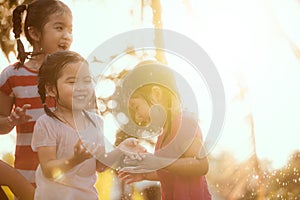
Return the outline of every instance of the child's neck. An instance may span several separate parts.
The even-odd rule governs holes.
[[[44,54],[39,55],[35,56],[25,63],[25,66],[30,69],[36,71],[38,71],[41,66],[43,62],[45,57]]]
[[[59,108],[54,111],[54,112],[59,119],[67,125],[76,130],[82,130],[86,128],[86,121],[82,110],[71,111],[64,109],[59,109]]]

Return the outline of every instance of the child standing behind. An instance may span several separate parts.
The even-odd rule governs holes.
[[[69,49],[72,42],[72,14],[70,9],[63,3],[57,0],[37,0],[27,5],[20,5],[15,8],[13,14],[13,31],[17,42],[18,58],[20,61],[7,67],[0,73],[0,134],[8,134],[16,125],[17,138],[16,138],[15,161],[14,166],[28,181],[34,185],[35,181],[35,171],[38,164],[37,154],[30,148],[33,129],[36,119],[44,113],[43,106],[40,100],[37,90],[37,73],[46,55],[59,50]],[[23,30],[27,40],[32,46],[32,52],[25,52],[23,44],[20,37]],[[54,106],[54,101],[48,103],[49,108]],[[24,25],[22,22],[23,14],[26,14]]]

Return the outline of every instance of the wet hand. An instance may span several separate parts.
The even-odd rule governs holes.
[[[91,154],[97,159],[99,160],[100,159],[105,155],[105,148],[102,144],[98,144],[96,143],[83,140],[82,142],[82,146]]]
[[[124,171],[120,170],[118,174],[118,178],[123,181],[127,184],[132,184],[130,183],[138,182],[144,180],[145,180],[145,174],[141,173],[131,173]]]
[[[120,143],[118,147],[125,155],[131,159],[136,160],[142,160],[142,158],[141,154],[143,154],[147,152],[145,148],[144,147],[140,145],[138,140],[134,138],[127,138],[127,139]]]
[[[150,153],[145,153],[140,155],[142,158],[142,160],[132,159],[129,157],[125,157],[124,162],[126,166],[120,170],[123,171],[133,173],[143,173],[152,172],[163,168],[172,163],[174,160],[172,159],[160,157],[158,157]]]

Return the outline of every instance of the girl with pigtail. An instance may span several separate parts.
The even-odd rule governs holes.
[[[15,126],[17,134],[16,140],[15,159],[14,167],[35,187],[35,171],[39,161],[36,153],[31,150],[31,142],[34,125],[37,118],[45,112],[37,90],[37,79],[38,71],[46,55],[61,50],[65,50],[69,49],[72,42],[72,13],[69,7],[59,0],[36,0],[29,4],[25,5],[20,5],[15,8],[13,12],[13,32],[17,43],[18,59],[19,61],[6,67],[0,74],[0,100],[1,104],[0,111],[0,134],[8,134]],[[25,37],[32,47],[32,52],[26,52],[21,37],[25,33]],[[55,102],[47,97],[46,100],[48,107],[54,107]]]
[[[60,51],[55,53],[48,55],[40,68],[38,76],[38,91],[42,100],[46,114],[42,115],[37,121],[35,125],[32,140],[32,149],[38,152],[38,156],[40,163],[37,169],[36,176],[36,182],[37,186],[35,194],[35,199],[49,200],[56,199],[88,200],[98,199],[97,191],[94,185],[96,181],[96,171],[102,172],[107,167],[117,168],[123,159],[123,154],[130,156],[145,150],[137,144],[137,140],[131,138],[124,141],[111,151],[107,153],[104,146],[103,123],[101,118],[95,113],[86,110],[88,103],[94,100],[94,94],[92,78],[91,78],[87,61],[77,53],[70,51]],[[46,100],[47,95],[55,99],[56,107],[52,111],[48,106]],[[130,151],[134,151],[134,154],[128,153]]]

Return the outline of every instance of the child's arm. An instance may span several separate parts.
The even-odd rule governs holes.
[[[45,177],[53,179],[57,178],[70,170],[77,165],[81,163],[87,159],[91,158],[93,156],[81,145],[81,141],[78,141],[76,145],[74,147],[74,156],[69,158],[61,159],[57,159],[56,152],[56,146],[48,146],[38,147],[38,155],[40,163],[43,173]]]
[[[101,172],[102,171],[106,169],[108,167],[114,168],[118,168],[123,164],[124,156],[134,157],[136,159],[140,160],[142,159],[139,154],[140,153],[144,153],[147,151],[140,144],[139,146],[138,140],[134,138],[127,138],[127,139],[121,142],[115,149],[108,153],[105,153],[105,150],[103,150],[103,147],[99,146],[100,147],[92,148],[88,147],[88,149],[93,149],[95,150],[91,150],[92,154],[96,156],[97,160],[97,171]]]
[[[111,168],[118,168],[123,159],[123,153],[117,148],[112,151],[108,153],[104,154],[103,153],[96,155],[97,163],[96,170],[99,172],[101,172],[110,167]]]
[[[131,184],[132,183],[141,181],[146,180],[155,181],[159,181],[159,178],[156,172],[142,173],[133,173],[122,171],[121,170],[118,174],[118,178],[123,181],[127,184]]]
[[[34,196],[35,188],[14,168],[2,161],[0,161],[0,185],[4,185],[9,187],[10,189],[18,199],[34,199]]]
[[[155,156],[152,154],[144,154],[144,157],[142,161],[133,160],[128,158],[125,163],[128,165],[137,166],[135,167],[125,167],[123,170],[130,172],[149,172],[162,169],[166,170],[175,174],[189,176],[201,176],[205,175],[208,171],[208,161],[206,157],[200,158],[200,151],[202,146],[201,137],[195,137],[188,149],[184,153],[181,157],[177,159],[173,158],[168,158]]]
[[[13,98],[6,95],[0,91],[0,99],[2,106],[0,106],[0,134],[6,134],[10,132],[13,128],[14,126],[8,121],[8,117],[10,114],[12,110],[13,104]]]
[[[191,146],[187,149],[183,156],[176,160],[171,164],[165,167],[164,169],[171,172],[181,175],[194,176],[202,176],[206,174],[207,174],[209,166],[208,161],[206,157],[200,157],[200,152],[202,145],[201,139],[197,136],[192,142]]]
[[[0,109],[0,134],[6,134],[10,132],[14,127],[15,125],[24,123],[33,117],[26,115],[26,111],[30,106],[29,104],[25,104],[22,108],[18,107],[15,108],[15,111],[12,111],[14,99],[12,97],[8,96],[0,91],[0,100],[1,104]]]

